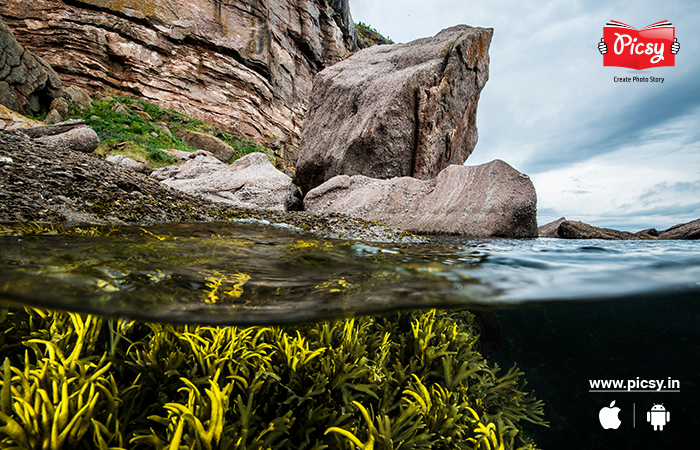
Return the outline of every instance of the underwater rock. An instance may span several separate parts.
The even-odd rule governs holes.
[[[291,178],[275,168],[264,153],[255,152],[237,160],[228,166],[212,157],[198,156],[178,166],[157,170],[152,176],[166,185],[190,194],[201,196],[211,201],[230,204],[240,208],[260,209],[279,211],[299,210],[301,203],[301,197]]]
[[[440,172],[436,178],[425,181],[407,177],[401,177],[384,180],[375,179],[359,175],[351,176],[343,175],[337,176],[309,192],[304,199],[305,210],[316,213],[337,213],[381,222],[417,233],[432,234],[447,234],[478,237],[503,237],[524,238],[537,236],[535,189],[529,177],[519,172],[501,160],[495,160],[489,163],[477,166],[452,165]]]
[[[477,140],[476,113],[479,96],[488,78],[489,60],[488,52],[493,30],[460,25],[443,30],[435,36],[404,44],[375,46],[365,49],[319,73],[314,80],[310,105],[304,123],[296,168],[297,182],[304,193],[337,175],[364,175],[368,177],[385,179],[408,176],[420,179],[430,179],[451,164],[463,164],[475,147]]]

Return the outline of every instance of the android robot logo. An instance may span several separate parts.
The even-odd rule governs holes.
[[[655,431],[659,430],[663,431],[663,427],[670,421],[670,412],[666,410],[663,404],[654,404],[650,411],[647,414],[647,420],[653,426]]]

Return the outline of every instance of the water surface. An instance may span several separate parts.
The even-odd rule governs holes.
[[[529,240],[434,238],[431,244],[404,245],[370,244],[353,241],[325,240],[260,225],[235,225],[228,223],[202,223],[147,227],[124,227],[114,236],[0,236],[0,300],[109,315],[160,321],[220,324],[276,324],[318,320],[404,308],[459,307],[497,308],[557,301],[584,301],[628,298],[637,295],[669,294],[696,295],[700,292],[700,243],[696,241],[617,241],[538,239]]]

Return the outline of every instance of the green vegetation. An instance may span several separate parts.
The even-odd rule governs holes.
[[[385,37],[381,34],[375,29],[368,25],[363,23],[364,22],[360,22],[355,25],[356,26],[356,30],[367,45],[368,46],[379,44],[394,44],[394,41],[389,38],[390,37]]]
[[[396,313],[387,317],[361,317],[294,327],[224,327],[172,325],[127,321],[26,308],[0,309],[0,376],[0,448],[55,449],[121,448],[192,449],[490,449],[531,449],[535,447],[516,425],[520,419],[542,424],[542,404],[519,388],[521,373],[514,367],[499,377],[499,368],[486,362],[478,352],[474,318],[470,313],[437,311]]]
[[[194,147],[189,146],[176,136],[177,131],[185,129],[212,134],[228,144],[238,151],[229,163],[249,153],[258,151],[273,155],[270,150],[253,142],[221,132],[218,128],[204,123],[172,110],[163,109],[156,105],[142,100],[136,100],[128,97],[118,96],[92,101],[92,107],[81,111],[76,105],[68,103],[71,113],[70,118],[77,118],[85,120],[86,124],[96,131],[101,141],[96,153],[104,157],[110,154],[123,154],[139,161],[147,162],[150,168],[154,168],[174,164],[176,160],[164,153],[162,149],[173,149],[194,152]]]

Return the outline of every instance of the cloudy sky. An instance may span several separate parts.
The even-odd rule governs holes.
[[[700,4],[697,0],[635,1],[549,1],[501,0],[466,2],[462,0],[349,0],[354,21],[366,23],[397,42],[406,42],[435,34],[442,29],[458,24],[495,28],[490,51],[490,78],[482,93],[478,111],[479,142],[467,165],[480,164],[498,158],[506,161],[532,178],[538,194],[538,223],[543,224],[562,216],[600,226],[632,231],[653,227],[664,229],[676,224],[700,218]],[[605,66],[596,45],[603,36],[603,26],[610,20],[618,20],[639,29],[662,20],[669,20],[676,28],[676,37],[681,46],[674,67],[660,67],[640,71]],[[613,81],[615,77],[663,77],[663,83],[621,83]]]

